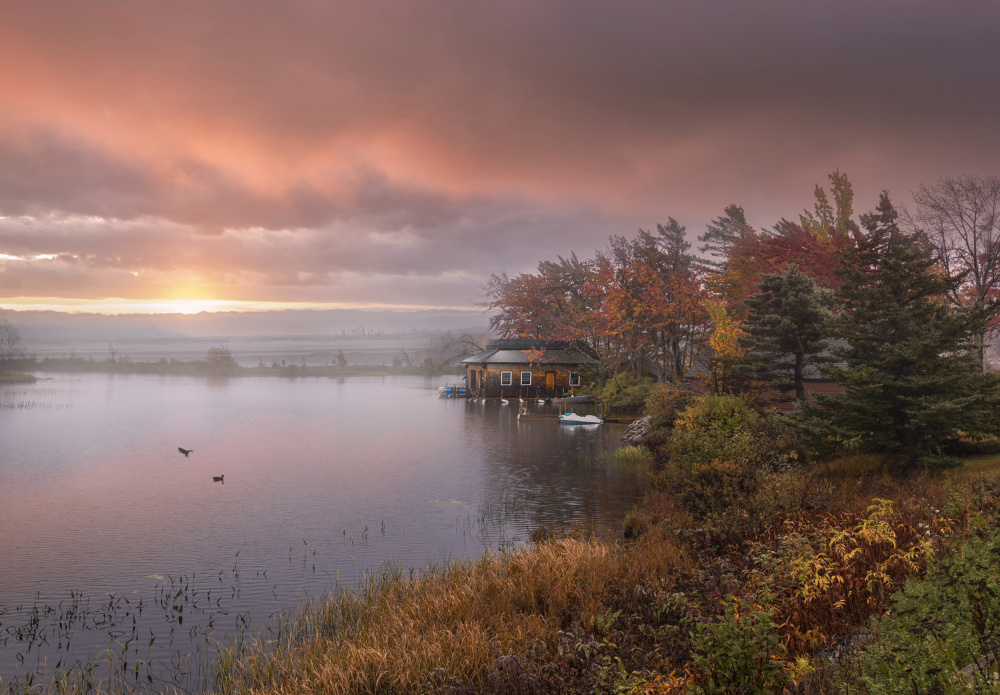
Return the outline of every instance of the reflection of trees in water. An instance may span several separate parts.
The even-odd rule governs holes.
[[[595,427],[561,425],[554,421],[517,421],[517,409],[491,402],[484,405],[469,403],[467,407],[466,429],[470,450],[477,446],[483,462],[485,492],[477,513],[478,534],[485,547],[498,548],[528,542],[531,531],[541,526],[559,529],[585,527],[600,535],[620,535],[622,516],[642,495],[641,472],[621,470],[612,456],[624,427],[608,424]],[[549,406],[547,411],[538,406],[536,412],[556,412]]]

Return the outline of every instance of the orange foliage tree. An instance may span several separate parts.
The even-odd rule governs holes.
[[[489,299],[483,306],[491,312],[491,329],[507,337],[586,341],[601,354],[606,365],[613,370],[628,369],[639,374],[651,373],[661,380],[680,380],[691,366],[708,336],[708,317],[703,305],[707,296],[701,281],[701,270],[688,251],[684,228],[671,218],[666,225],[658,225],[655,234],[640,229],[635,238],[611,237],[608,247],[591,260],[558,257],[558,262],[541,261],[536,273],[523,273],[512,277],[502,274],[491,276],[486,288]]]
[[[755,293],[763,276],[786,271],[792,265],[799,267],[823,288],[836,289],[838,284],[837,273],[843,251],[854,243],[861,230],[851,218],[853,211],[853,189],[846,175],[836,171],[829,175],[835,206],[831,205],[824,189],[817,184],[814,194],[816,200],[812,211],[804,210],[797,223],[782,218],[771,230],[757,230],[747,224],[742,208],[732,205],[726,208],[726,213],[711,223],[701,238],[703,251],[714,255],[706,261],[706,286],[713,294],[724,299],[729,312],[740,318],[746,315],[745,299]]]
[[[716,394],[726,394],[740,391],[740,378],[736,363],[744,352],[741,342],[746,336],[740,325],[740,321],[729,314],[723,302],[719,300],[711,300],[706,303],[706,310],[712,321],[713,329],[709,341],[709,346],[713,353],[710,362],[710,369],[707,375],[708,384],[711,391]]]

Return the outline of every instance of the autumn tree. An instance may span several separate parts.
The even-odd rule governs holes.
[[[947,300],[959,281],[939,272],[932,244],[920,233],[903,231],[897,223],[898,213],[884,192],[875,213],[862,216],[864,231],[858,234],[856,245],[845,254],[837,298],[838,312],[831,324],[831,334],[846,341],[846,347],[833,351],[842,364],[822,367],[825,376],[847,388],[840,396],[818,397],[815,405],[806,407],[799,425],[815,442],[830,438],[882,454],[911,467],[962,431],[972,431],[997,402],[997,379],[979,370],[976,348],[985,315],[981,310],[959,310]]]
[[[558,257],[558,262],[543,261],[538,264],[538,273],[521,273],[510,278],[504,273],[491,275],[485,288],[488,299],[482,306],[490,313],[490,328],[501,335],[544,339],[574,340],[581,339],[591,341],[595,339],[593,322],[588,320],[588,312],[597,309],[591,289],[591,276],[594,272],[593,261],[579,260],[574,252],[569,258]]]
[[[735,204],[725,207],[724,214],[706,225],[706,232],[699,237],[699,252],[708,255],[701,260],[705,270],[705,285],[712,293],[729,301],[741,299],[751,292],[760,275],[756,256],[761,244],[762,234],[748,224],[743,208]]]
[[[658,224],[656,235],[642,229],[633,240],[612,236],[607,251],[599,254],[601,266],[610,269],[611,277],[603,307],[609,330],[619,337],[630,358],[635,371],[640,372],[647,363],[661,381],[682,379],[690,367],[707,338],[707,315],[703,307],[705,295],[693,257],[688,251],[690,245],[685,239],[685,228],[670,217],[666,225]]]
[[[795,400],[805,402],[805,376],[807,367],[816,365],[818,356],[827,346],[827,324],[831,316],[834,294],[832,290],[820,287],[818,283],[795,266],[791,266],[783,272],[765,275],[758,287],[758,292],[746,299],[748,313],[743,328],[747,370],[754,379],[765,382],[781,391],[794,391]]]
[[[814,191],[815,202],[812,210],[803,210],[798,223],[782,219],[770,229],[755,229],[747,223],[742,208],[732,205],[726,208],[726,213],[709,224],[700,250],[711,255],[704,262],[707,269],[706,287],[725,302],[729,312],[739,318],[744,318],[748,310],[743,301],[757,291],[758,284],[765,275],[783,272],[793,264],[815,279],[820,286],[835,289],[837,285],[837,269],[841,252],[850,244],[858,228],[853,219],[853,189],[847,175],[837,171],[829,175],[833,205],[823,187],[817,185]]]
[[[856,229],[852,219],[854,194],[852,186],[846,174],[841,173],[838,169],[828,176],[831,186],[831,191],[834,198],[834,205],[830,204],[828,196],[822,186],[816,184],[814,191],[815,202],[813,211],[805,210],[799,217],[801,227],[822,243],[830,243],[838,236],[845,237]]]
[[[708,359],[709,369],[704,377],[711,392],[716,395],[736,394],[745,391],[747,385],[746,372],[739,367],[745,352],[741,343],[746,337],[739,320],[730,315],[722,301],[718,300],[710,300],[704,305],[712,323],[712,330],[708,343],[711,352]]]
[[[733,247],[741,240],[753,233],[753,229],[747,223],[744,208],[735,204],[730,204],[724,209],[724,213],[706,225],[706,232],[697,238],[703,244],[699,248],[699,252],[709,256],[703,261],[713,272],[720,273],[725,269],[730,260]]]
[[[686,241],[686,228],[678,223],[673,217],[668,217],[667,225],[657,224],[657,244],[663,254],[664,283],[666,306],[658,326],[662,332],[664,357],[669,364],[670,377],[675,381],[682,380],[695,361],[705,345],[709,332],[708,316],[705,307],[706,292],[703,287],[702,274],[689,251],[691,244]]]
[[[917,208],[912,221],[926,233],[933,244],[946,271],[950,276],[963,278],[949,293],[951,300],[957,305],[986,311],[993,322],[986,324],[995,330],[998,310],[997,297],[1000,286],[1000,177],[983,177],[966,175],[955,178],[945,177],[930,187],[922,185],[914,195]],[[980,366],[984,367],[984,348],[979,349]],[[988,331],[980,336],[981,343],[985,344]]]
[[[484,288],[488,297],[483,306],[490,314],[490,328],[501,335],[537,338],[547,338],[551,329],[543,295],[544,283],[540,276],[529,273],[521,273],[513,277],[508,277],[506,273],[491,275]]]

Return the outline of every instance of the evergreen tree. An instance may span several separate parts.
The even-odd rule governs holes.
[[[817,356],[827,347],[826,332],[834,295],[832,290],[819,287],[814,279],[806,275],[793,265],[784,272],[765,275],[758,286],[759,291],[745,300],[749,312],[744,323],[745,367],[754,379],[766,382],[782,391],[794,390],[796,400],[805,401],[805,370],[808,365],[818,363]]]
[[[843,364],[823,366],[824,375],[847,388],[842,395],[817,398],[817,404],[806,409],[799,421],[805,434],[858,444],[865,450],[882,453],[910,467],[926,455],[940,453],[940,446],[963,431],[972,431],[997,402],[997,380],[979,371],[976,337],[982,333],[983,312],[957,310],[946,300],[956,281],[940,271],[930,245],[920,234],[903,232],[897,225],[897,213],[884,191],[876,212],[861,217],[864,228],[844,256],[832,335],[844,339],[848,346],[833,353]]]

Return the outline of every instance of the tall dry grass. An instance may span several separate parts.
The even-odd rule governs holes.
[[[669,537],[645,538],[627,548],[593,540],[561,539],[497,556],[487,556],[475,563],[459,563],[418,577],[390,569],[370,578],[361,590],[329,598],[289,621],[275,645],[247,642],[231,645],[221,657],[215,689],[222,692],[301,693],[410,693],[422,687],[434,671],[471,686],[483,682],[500,656],[523,653],[541,644],[552,653],[557,649],[558,633],[574,624],[592,626],[614,603],[637,586],[665,582],[674,567],[683,560],[680,548]]]

